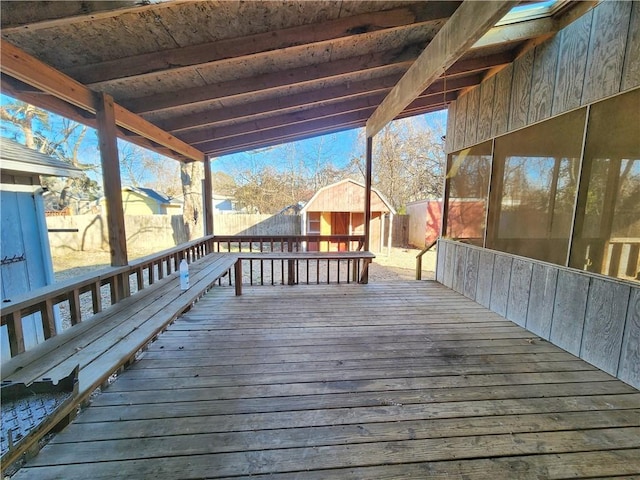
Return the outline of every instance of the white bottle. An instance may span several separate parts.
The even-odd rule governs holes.
[[[179,270],[180,286],[181,290],[187,290],[189,287],[189,271],[188,264],[186,259],[182,259],[180,263]]]

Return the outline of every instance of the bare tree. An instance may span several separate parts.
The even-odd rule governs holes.
[[[180,174],[184,198],[183,211],[183,220],[188,241],[201,237],[204,232],[203,228],[204,216],[202,210],[203,201],[202,182],[204,175],[203,163],[199,162],[180,163]]]
[[[402,212],[409,202],[427,198],[440,198],[442,193],[445,158],[443,141],[444,127],[438,124],[428,124],[423,118],[411,118],[392,122],[375,137],[373,144],[373,174],[372,183],[392,204],[397,211]],[[352,165],[356,165],[360,178],[364,178],[364,153],[360,152],[352,161]],[[365,145],[363,132],[360,144]]]
[[[35,150],[58,159],[83,170],[84,174],[79,177],[62,179],[53,177],[46,177],[42,178],[42,184],[59,197],[58,207],[62,208],[66,206],[70,194],[82,198],[93,200],[99,196],[100,187],[98,183],[89,177],[86,172],[100,172],[99,166],[94,163],[81,161],[82,154],[81,150],[90,131],[89,127],[67,119],[52,121],[49,112],[24,102],[16,101],[0,105],[0,117],[5,131],[12,133],[16,140]]]

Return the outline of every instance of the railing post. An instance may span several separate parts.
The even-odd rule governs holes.
[[[240,296],[242,293],[242,261],[239,257],[234,264],[235,286],[235,292],[236,296]]]
[[[100,313],[102,310],[101,285],[99,280],[94,283],[90,286],[92,301],[93,314]]]
[[[295,267],[294,260],[288,260],[288,285],[294,285],[297,283],[295,277]],[[288,247],[288,252],[293,252],[293,238],[290,237],[287,241]]]
[[[47,339],[56,336],[57,333],[55,325],[55,319],[53,309],[53,300],[49,298],[45,300],[44,305],[44,309],[41,311],[43,328],[44,334],[44,338]]]
[[[10,317],[7,322],[7,331],[9,339],[10,351],[12,357],[24,352],[25,348],[24,337],[22,325],[22,320],[20,311],[15,311],[10,314]]]
[[[69,305],[70,309],[71,325],[75,325],[81,322],[82,318],[81,317],[81,313],[79,291],[75,288],[68,296]]]

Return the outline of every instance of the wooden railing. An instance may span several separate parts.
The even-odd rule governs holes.
[[[364,241],[364,235],[319,235],[277,236],[214,236],[214,248],[216,252],[223,252],[251,254],[239,261],[240,270],[236,268],[236,283],[240,277],[242,283],[248,285],[280,285],[338,283],[348,283],[360,281],[362,272],[365,271],[368,259],[347,255],[340,255],[346,252],[362,252]],[[313,255],[314,252],[321,252],[321,255]],[[296,255],[304,252],[310,255]],[[336,255],[324,255],[330,252]]]
[[[25,345],[21,319],[32,314],[40,315],[45,340],[56,335],[54,307],[67,301],[71,326],[81,323],[85,315],[81,308],[80,296],[86,294],[91,295],[92,315],[101,312],[105,307],[102,302],[104,288],[109,288],[110,305],[114,305],[126,298],[176,271],[179,267],[180,262],[184,257],[190,263],[213,251],[213,237],[209,236],[164,251],[159,253],[132,261],[127,266],[106,268],[94,273],[31,291],[19,297],[4,300],[0,308],[1,324],[7,326],[11,355],[14,356],[25,351]]]
[[[282,252],[301,253],[312,248],[327,251],[361,251],[364,243],[364,236],[208,236],[146,257],[131,261],[127,266],[106,268],[90,274],[28,292],[21,296],[5,299],[0,307],[1,325],[7,325],[11,357],[26,351],[22,323],[24,317],[35,314],[41,323],[45,340],[56,335],[55,314],[56,306],[63,304],[69,312],[70,324],[75,325],[151,285],[178,270],[180,262],[184,257],[190,263],[214,252],[263,252],[267,253]],[[243,282],[254,285],[299,283],[304,277],[308,283],[319,283],[330,282],[335,277],[321,275],[321,269],[312,274],[308,260],[305,274],[301,273],[301,259],[282,260],[252,259],[244,262],[249,266]],[[331,257],[330,261],[337,265],[337,281],[353,282],[354,274],[344,273],[344,268],[361,276],[368,266],[367,259],[340,259]],[[81,308],[82,295],[90,295],[84,302],[92,305],[88,313]],[[281,262],[279,272],[281,276],[278,282],[278,268],[274,269],[275,262]],[[103,292],[110,301],[108,306],[103,305]],[[232,275],[227,275],[225,282],[232,286]],[[318,258],[311,261],[320,266]],[[268,275],[267,267],[271,267]]]
[[[260,236],[237,235],[233,236],[213,236],[213,243],[216,252],[292,252],[315,251],[362,251],[364,244],[364,235],[306,235],[284,236]]]

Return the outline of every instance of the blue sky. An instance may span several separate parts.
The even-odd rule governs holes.
[[[256,150],[222,156],[212,162],[212,171],[230,171],[246,166],[248,169],[253,161],[260,164],[264,163],[277,166],[293,149],[298,155],[308,157],[322,154],[324,162],[331,162],[337,167],[343,167],[354,157],[364,156],[364,129],[360,128],[303,140],[265,149]],[[437,126],[442,127],[446,126],[447,112],[444,110],[397,121],[408,121],[419,122],[427,126],[433,127]]]
[[[294,157],[326,163],[331,163],[339,168],[344,167],[353,157],[360,157],[364,155],[364,136],[363,129],[354,129],[337,133],[312,138],[268,148],[228,155],[215,159],[212,163],[212,171],[219,171],[230,172],[265,165],[270,165],[277,169],[288,158]],[[99,153],[97,146],[97,136],[95,130],[90,129],[82,143],[81,152],[81,163],[100,165]],[[427,126],[446,125],[446,110],[407,119],[407,121],[420,122]],[[17,136],[18,141],[24,141],[18,129],[12,128],[2,121],[2,136],[9,137]],[[54,114],[49,115],[50,130],[54,130],[62,125],[63,118]],[[15,102],[13,98],[0,94],[0,102],[4,105]],[[174,162],[174,160],[159,156],[160,161]],[[36,129],[48,130],[36,124]],[[102,178],[93,178],[100,182]],[[125,178],[122,183],[127,183]]]

